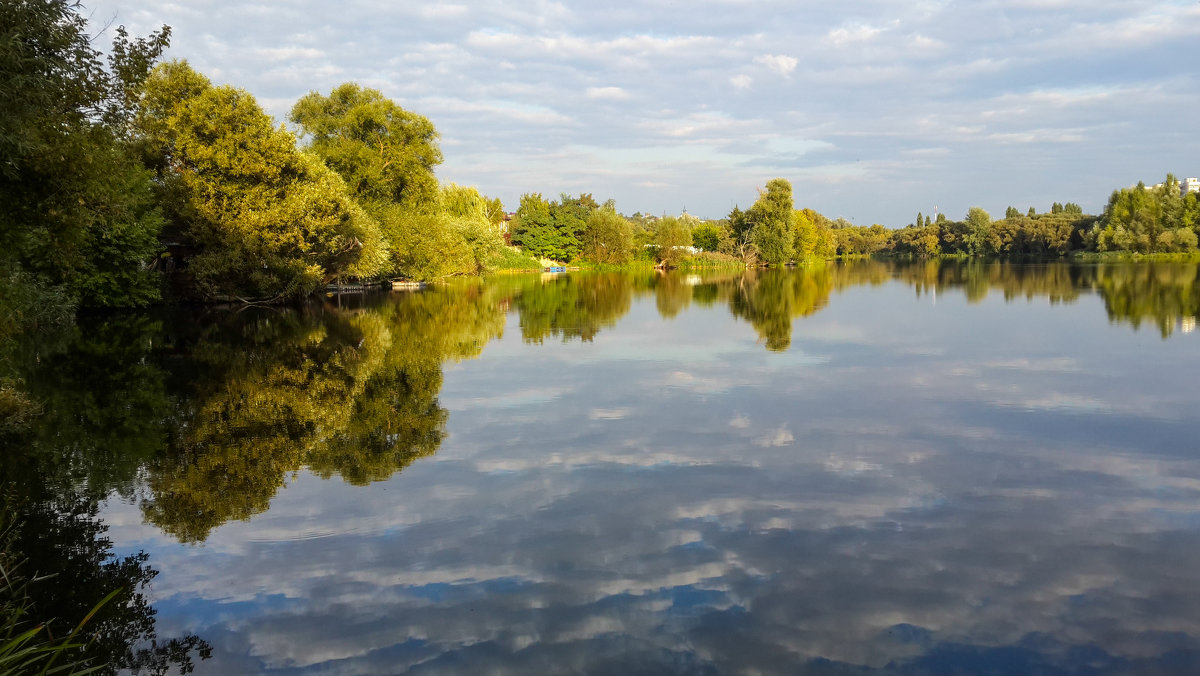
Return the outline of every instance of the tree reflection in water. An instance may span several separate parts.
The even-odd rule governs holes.
[[[350,308],[328,303],[295,310],[256,308],[186,319],[179,313],[84,317],[69,335],[21,347],[17,375],[45,410],[34,429],[4,457],[4,470],[25,525],[17,545],[38,572],[54,572],[72,585],[46,585],[39,606],[69,622],[114,588],[125,589],[96,620],[95,654],[120,667],[159,670],[188,663],[206,647],[193,635],[143,650],[154,633],[154,612],[140,591],[155,574],[144,554],[115,558],[97,515],[101,501],[113,494],[138,502],[146,520],[182,542],[202,543],[222,524],[266,511],[278,492],[299,469],[358,485],[388,479],[418,459],[435,454],[445,439],[449,413],[439,400],[445,361],[474,358],[504,331],[507,313],[515,313],[524,342],[539,345],[549,337],[586,342],[617,326],[639,298],[653,294],[654,307],[662,318],[680,320],[686,313],[724,308],[749,324],[769,352],[792,350],[794,323],[837,302],[831,296],[862,286],[905,284],[919,295],[960,293],[973,304],[996,292],[1006,301],[1038,299],[1067,304],[1096,293],[1113,322],[1156,327],[1166,339],[1180,326],[1190,329],[1200,311],[1200,288],[1196,264],[1164,263],[1071,265],[1058,263],[1034,265],[936,260],[905,262],[864,261],[732,274],[583,274],[549,278],[519,276],[461,282],[412,294],[369,299]]]

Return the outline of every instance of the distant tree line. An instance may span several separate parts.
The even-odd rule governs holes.
[[[837,254],[842,255],[900,254],[920,257],[952,255],[1010,257],[1031,256],[1061,256],[1076,252],[1185,253],[1196,251],[1200,230],[1200,193],[1181,194],[1179,181],[1169,173],[1162,184],[1152,187],[1143,184],[1114,191],[1101,216],[1086,215],[1077,203],[1053,204],[1048,212],[1039,213],[1031,206],[1024,214],[1014,207],[1007,207],[1004,219],[993,220],[985,210],[973,206],[962,221],[951,221],[940,213],[935,220],[918,213],[916,220],[904,228],[890,230],[881,225],[855,226],[842,222],[831,225],[837,232]]]

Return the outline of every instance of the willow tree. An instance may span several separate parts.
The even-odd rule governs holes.
[[[397,203],[376,204],[374,210],[388,236],[391,247],[390,271],[410,279],[429,280],[464,274],[479,274],[487,271],[489,262],[502,248],[503,242],[499,227],[493,221],[495,204],[472,187],[449,184],[439,189],[436,199],[424,208],[412,211]]]
[[[157,153],[165,185],[174,186],[172,210],[187,241],[201,250],[188,265],[198,291],[205,296],[301,297],[342,274],[368,278],[381,272],[386,259],[385,244],[377,224],[352,199],[341,178],[315,157],[297,150],[294,136],[274,123],[248,92],[228,86],[214,87],[182,62],[158,66],[147,82],[140,124],[148,152]]]

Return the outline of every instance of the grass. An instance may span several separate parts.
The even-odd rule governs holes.
[[[541,270],[543,266],[537,259],[516,247],[505,246],[494,256],[488,262],[489,268],[498,271],[512,270],[523,271],[530,271]]]
[[[20,570],[22,562],[11,549],[14,526],[8,525],[0,533],[0,676],[12,676],[64,674],[76,675],[91,674],[105,669],[108,665],[89,665],[87,660],[70,659],[69,654],[86,646],[79,641],[84,628],[102,607],[119,593],[120,589],[114,590],[96,604],[65,638],[57,639],[48,634],[45,623],[28,617],[32,603],[28,593],[28,584],[45,582],[47,578],[25,579]],[[68,656],[65,662],[57,664],[64,654]]]

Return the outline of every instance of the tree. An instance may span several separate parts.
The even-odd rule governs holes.
[[[711,223],[705,222],[693,228],[692,233],[693,240],[691,245],[701,250],[708,252],[714,252],[718,250],[720,239],[720,232],[717,226]]]
[[[768,182],[765,191],[761,192],[758,199],[748,212],[748,219],[752,224],[750,238],[756,247],[762,259],[770,265],[781,265],[790,261],[793,257],[794,235],[792,222],[793,214],[792,186],[786,179],[776,178]]]
[[[99,53],[91,47],[86,20],[78,13],[79,5],[61,0],[30,0],[0,3],[0,204],[0,261],[25,269],[32,284],[63,287],[86,305],[141,305],[158,297],[157,281],[150,269],[158,250],[157,234],[163,223],[151,198],[151,175],[141,167],[126,141],[132,105],[152,63],[169,43],[169,27],[144,39],[130,40],[123,27],[119,29],[106,67]]]
[[[438,185],[433,172],[442,159],[435,128],[427,118],[402,108],[375,89],[363,88],[354,83],[345,83],[333,89],[328,97],[312,91],[292,107],[289,119],[300,127],[302,139],[310,140],[309,148],[344,179],[352,192],[359,200],[396,202],[413,208],[436,200]]]
[[[1089,242],[1099,250],[1127,250],[1142,253],[1194,250],[1193,238],[1196,234],[1192,212],[1195,197],[1183,198],[1179,193],[1178,182],[1172,174],[1168,174],[1162,186],[1155,189],[1149,189],[1141,182],[1136,187],[1114,190],[1105,209],[1088,235]]]
[[[342,179],[314,156],[297,150],[293,135],[273,124],[249,93],[228,86],[208,87],[182,63],[157,67],[146,84],[148,92],[142,118],[146,132],[163,134],[146,145],[163,153],[162,167],[176,181],[180,202],[173,209],[186,220],[182,228],[190,242],[201,250],[188,266],[198,291],[204,296],[300,297],[343,274],[367,279],[382,273],[386,259],[385,245],[377,222],[368,216],[350,196]],[[190,96],[177,98],[181,82]]]
[[[582,255],[589,260],[600,263],[619,264],[627,262],[632,254],[632,227],[628,220],[619,214],[609,205],[590,212],[582,238]]]
[[[979,256],[994,252],[995,250],[990,238],[992,223],[990,216],[985,210],[979,207],[971,207],[964,222],[966,231],[965,242],[968,253],[973,256]]]
[[[510,225],[512,243],[521,247],[531,254],[543,258],[557,258],[564,252],[550,209],[550,203],[542,197],[540,193],[527,193],[522,195],[515,216]]]
[[[796,210],[793,215],[793,224],[794,234],[793,251],[796,259],[801,260],[811,257],[816,248],[818,235],[817,226],[808,214],[808,210]]]
[[[749,232],[753,225],[750,221],[748,212],[742,211],[735,205],[727,217],[728,222],[736,244],[742,244],[748,241]]]
[[[536,256],[564,262],[572,260],[582,249],[580,238],[584,234],[590,214],[599,207],[590,194],[581,194],[577,199],[563,193],[558,202],[548,202],[537,193],[523,195],[515,217],[510,227],[512,242]]]
[[[656,224],[654,242],[658,252],[657,256],[660,261],[672,267],[676,266],[690,254],[687,249],[692,243],[692,235],[689,225],[685,220],[670,216],[660,218]]]

